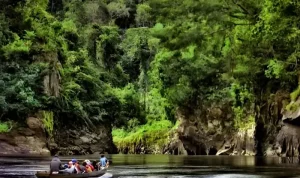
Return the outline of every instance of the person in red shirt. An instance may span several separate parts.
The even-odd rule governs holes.
[[[85,160],[85,162],[86,162],[88,167],[90,167],[92,171],[94,171],[94,167],[90,161],[89,160]]]
[[[92,171],[92,170],[90,166],[85,162],[83,162],[83,166],[84,166],[87,173],[93,172]]]

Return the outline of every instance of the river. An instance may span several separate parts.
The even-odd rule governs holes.
[[[107,155],[108,159],[112,160],[112,164],[109,168],[108,172],[119,178],[197,178],[262,178],[271,178],[300,177],[300,172],[299,159],[297,158],[260,157],[224,156],[183,156],[161,155],[125,155],[120,154],[116,155]],[[43,158],[39,157],[31,158],[9,158],[0,157],[0,177],[5,177],[18,178],[22,177],[29,178],[35,178],[34,174],[36,171],[49,169],[49,162],[51,158]],[[75,157],[79,160],[89,159],[90,160],[99,160],[98,156],[79,156]],[[73,157],[61,157],[62,162],[66,162]]]

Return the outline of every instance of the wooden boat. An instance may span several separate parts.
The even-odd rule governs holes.
[[[99,177],[105,174],[107,169],[102,169],[104,170],[94,171],[89,173],[77,174],[70,174],[66,173],[62,174],[54,174],[50,175],[49,171],[39,171],[35,174],[37,178],[82,178],[95,177]]]

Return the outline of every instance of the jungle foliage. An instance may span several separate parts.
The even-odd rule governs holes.
[[[21,122],[27,117],[41,111],[50,115],[54,123],[68,123],[72,117],[72,123],[92,125],[96,122],[108,124],[114,127],[114,140],[119,148],[139,144],[164,143],[168,137],[166,133],[175,127],[175,114],[178,109],[191,109],[215,103],[225,103],[231,105],[235,116],[235,128],[243,127],[255,119],[255,103],[261,102],[261,93],[274,94],[280,89],[291,92],[291,100],[295,101],[299,94],[299,76],[298,57],[300,57],[299,29],[300,15],[300,2],[292,0],[130,0],[2,0],[0,10],[0,122],[12,121]],[[49,131],[53,129],[49,124]]]

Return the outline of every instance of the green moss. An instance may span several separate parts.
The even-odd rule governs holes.
[[[53,124],[54,126],[53,119],[53,112],[47,111],[43,111],[41,112],[42,116],[42,121],[45,129],[49,135],[51,137],[52,137],[53,131]]]
[[[296,90],[295,90],[290,94],[291,100],[291,101],[295,102],[300,94],[300,86],[298,86]]]
[[[295,90],[290,94],[291,102],[285,106],[285,109],[288,111],[292,111],[292,112],[296,111],[299,107],[300,106],[299,103],[296,102],[296,101],[300,94],[300,86],[298,86],[296,90]]]
[[[114,129],[112,133],[113,135],[113,140],[118,149],[122,152],[123,149],[129,148],[129,153],[134,153],[134,150],[137,145],[142,145],[146,147],[154,146],[155,145],[160,147],[161,148],[166,144],[167,144],[169,139],[169,135],[172,130],[177,128],[178,124],[174,125],[170,121],[166,120],[160,120],[162,121],[148,122],[147,124],[136,127],[132,130],[131,131],[127,131],[123,129]]]
[[[287,111],[291,111],[294,112],[300,107],[299,103],[296,103],[292,102],[290,103],[285,107]]]
[[[11,125],[7,122],[0,122],[0,133],[9,132],[10,128],[9,130],[9,125]]]

